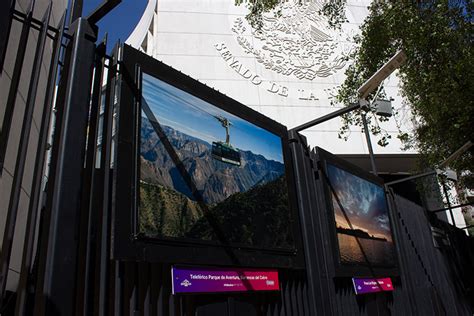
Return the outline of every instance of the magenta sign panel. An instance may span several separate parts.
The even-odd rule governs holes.
[[[353,278],[353,283],[356,294],[363,294],[379,292],[388,291],[393,291],[393,286],[391,278],[376,278],[378,279],[371,278],[367,279],[359,278]]]
[[[172,294],[185,293],[201,293],[224,292],[270,291],[279,291],[279,286],[278,271],[274,269],[253,269],[231,268],[188,267],[177,267],[173,266],[171,271],[172,277]]]

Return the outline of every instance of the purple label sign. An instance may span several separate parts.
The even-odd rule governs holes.
[[[278,271],[274,269],[252,269],[230,268],[189,267],[173,267],[171,271],[172,277],[172,294],[183,293],[198,293],[221,292],[265,291],[279,291],[279,286]]]
[[[359,294],[363,294],[379,292],[386,291],[393,291],[393,286],[391,278],[364,279],[360,278],[352,278],[353,282],[355,291],[357,295]]]

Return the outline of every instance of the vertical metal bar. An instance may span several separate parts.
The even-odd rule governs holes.
[[[94,189],[91,195],[91,210],[95,210],[95,212],[91,213],[91,217],[90,222],[94,224],[90,228],[94,230],[91,243],[91,247],[90,262],[93,258],[95,263],[91,267],[89,288],[87,293],[91,311],[89,314],[98,315],[99,313],[99,298],[100,280],[102,276],[100,274],[101,250],[101,241],[102,213],[101,209],[103,200],[102,190],[104,178],[102,168],[97,168],[94,177]]]
[[[364,131],[367,143],[371,164],[373,174],[376,176],[378,175],[375,162],[374,154],[369,131],[366,117],[366,113],[362,113],[361,115],[364,128]]]
[[[123,308],[122,309],[123,303],[122,305],[123,300],[124,276],[123,268],[124,263],[119,261],[115,261],[115,274],[114,279],[115,277],[114,299],[114,315],[119,316],[120,316],[124,315]]]
[[[95,164],[96,162],[97,132],[100,113],[100,98],[103,81],[103,71],[106,43],[102,42],[98,47],[96,51],[94,71],[94,80],[92,91],[87,140],[87,145],[83,184],[82,200],[88,202],[84,203],[81,211],[79,251],[77,297],[77,314],[83,314],[88,315],[92,314],[91,310],[94,293],[94,277],[93,277],[96,236],[97,209],[93,209],[92,198],[96,172]]]
[[[15,0],[5,0],[0,2],[0,74],[2,73],[3,69],[4,62],[6,55],[12,22],[12,12],[15,6]]]
[[[83,5],[83,0],[71,0],[70,7],[71,8],[70,11],[69,24],[71,24],[79,18],[82,17]]]
[[[107,78],[107,88],[105,98],[105,102],[102,137],[101,163],[104,173],[104,185],[102,190],[103,194],[102,214],[101,225],[102,223],[100,246],[101,251],[100,268],[99,303],[99,315],[107,315],[108,302],[107,301],[108,297],[107,293],[109,280],[110,250],[110,219],[109,215],[110,207],[110,194],[111,172],[110,167],[111,157],[113,116],[115,104],[116,82],[116,63],[118,62],[119,46],[114,47],[113,56],[113,60],[109,60],[109,65]]]
[[[65,102],[66,98],[66,91],[70,70],[72,50],[72,44],[69,42],[65,47],[64,52],[61,57],[63,66],[59,74],[59,80],[57,88],[57,92],[54,109],[54,119],[51,125],[51,132],[53,136],[52,143],[52,150],[49,159],[49,172],[46,185],[46,205],[42,208],[38,236],[37,265],[35,291],[35,296],[34,315],[44,315],[45,303],[46,299],[43,293],[43,286],[45,282],[46,274],[46,263],[48,256],[49,237],[51,224],[51,197],[53,196],[56,178],[54,171],[56,171],[58,151],[60,141],[59,132],[62,128],[64,107],[62,106]]]
[[[71,42],[72,50],[65,92],[65,100],[62,111],[60,129],[56,130],[56,145],[53,155],[55,161],[52,173],[53,180],[48,205],[50,214],[49,231],[43,282],[37,290],[42,301],[37,314],[56,315],[73,315],[75,310],[78,234],[78,225],[81,208],[81,194],[85,153],[90,93],[95,50],[95,34],[88,22],[83,19],[78,19],[71,27],[73,38]]]
[[[445,195],[448,206],[449,211],[453,226],[457,226],[456,225],[452,209],[449,197],[448,192],[446,185],[446,183],[444,179],[441,180],[441,181],[444,194]]]
[[[35,103],[38,85],[41,73],[42,63],[44,52],[44,48],[46,41],[47,29],[51,13],[52,2],[51,1],[42,20],[43,25],[40,30],[35,52],[30,81],[21,130],[17,156],[10,195],[4,234],[2,244],[2,255],[0,258],[0,295],[2,306],[4,303],[6,282],[7,282],[9,267],[17,217],[23,177],[25,168],[29,140],[33,117]]]
[[[314,199],[317,189],[313,180],[315,170],[311,166],[310,157],[305,155],[306,139],[291,129],[288,138],[294,141],[290,143],[291,152],[294,163],[295,183],[296,183],[302,239],[305,251],[306,273],[308,282],[309,314],[315,316],[319,310],[325,315],[333,315],[333,304],[328,296],[330,291],[328,287],[325,287],[327,275],[321,268],[325,263],[325,258],[317,252],[319,242],[323,243],[320,233],[323,231],[318,229],[321,221],[316,217],[322,214],[317,209],[318,202]],[[324,301],[326,304],[319,304]]]
[[[10,88],[7,100],[3,121],[0,133],[0,176],[2,172],[5,156],[8,143],[11,125],[20,81],[29,36],[31,23],[33,17],[33,13],[35,0],[30,0],[29,6],[27,10],[27,14],[21,30],[15,63],[12,75]]]
[[[50,122],[55,92],[58,64],[61,47],[62,33],[64,28],[65,16],[65,11],[58,26],[59,31],[54,41],[53,53],[50,64],[46,92],[38,143],[36,154],[36,159],[33,176],[33,181],[28,212],[27,216],[26,233],[23,251],[22,262],[19,285],[17,290],[16,315],[26,315],[27,293],[27,289],[28,281],[33,260],[33,252],[36,229],[41,192],[41,188],[46,152]]]
[[[395,242],[395,246],[397,250],[399,262],[400,274],[401,279],[407,293],[403,293],[410,309],[411,314],[418,315],[417,305],[414,299],[415,290],[414,290],[412,281],[407,273],[408,267],[407,261],[408,255],[406,254],[406,250],[402,243],[401,233],[402,229],[400,226],[400,217],[397,205],[395,199],[395,193],[393,188],[385,184],[385,189],[387,198],[389,213],[390,220],[392,224],[394,239],[398,242]]]

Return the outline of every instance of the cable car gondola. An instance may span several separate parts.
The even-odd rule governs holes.
[[[212,157],[217,160],[222,162],[231,164],[239,166],[241,165],[241,159],[240,152],[230,144],[230,138],[229,129],[232,124],[228,119],[221,116],[214,116],[222,125],[226,130],[226,139],[225,143],[220,141],[212,143]]]

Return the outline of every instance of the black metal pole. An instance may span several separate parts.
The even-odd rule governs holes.
[[[103,171],[102,201],[100,217],[101,228],[100,229],[100,239],[98,240],[100,251],[99,268],[98,266],[99,276],[98,301],[97,303],[98,311],[97,315],[108,315],[108,306],[109,277],[110,263],[109,257],[110,249],[110,232],[111,234],[110,219],[111,177],[111,167],[113,139],[113,123],[114,117],[116,82],[117,82],[116,73],[116,64],[118,59],[119,49],[120,45],[116,45],[113,52],[113,59],[109,59],[107,78],[107,85],[104,104],[104,109],[102,129],[101,156],[101,167]]]
[[[30,32],[31,22],[33,18],[34,4],[35,0],[30,0],[29,6],[27,9],[27,14],[23,24],[19,39],[14,67],[13,70],[9,92],[3,118],[3,122],[1,126],[0,135],[0,176],[3,170],[3,166],[10,134],[10,129],[14,112],[14,109],[18,92],[23,65]]]
[[[314,178],[314,170],[312,164],[311,157],[306,154],[307,146],[305,137],[295,132],[289,131],[289,139],[298,140],[290,143],[292,157],[294,162],[295,182],[297,189],[296,191],[298,200],[302,239],[305,251],[304,251],[306,266],[306,271],[308,295],[308,315],[317,315],[319,311],[323,315],[333,315],[334,306],[329,294],[331,291],[328,273],[324,269],[327,258],[318,251],[318,247],[324,243],[324,232],[317,226],[325,220],[320,217],[324,216],[323,212],[318,212],[318,205],[321,205],[317,199],[322,197],[317,193],[318,188]]]
[[[75,21],[82,16],[83,6],[83,0],[71,0],[70,7],[70,11],[69,24],[71,24]]]
[[[306,129],[322,123],[337,117],[343,115],[352,111],[360,108],[360,107],[359,103],[355,104],[352,104],[346,107],[340,109],[334,112],[328,114],[316,119],[306,123],[298,126],[290,130],[290,131],[299,132]]]
[[[32,124],[34,110],[37,91],[40,75],[46,40],[47,26],[49,22],[51,11],[51,3],[47,9],[42,21],[43,25],[40,31],[36,47],[35,52],[27,98],[22,122],[17,156],[10,195],[4,234],[2,244],[2,255],[0,258],[0,294],[2,306],[4,306],[5,290],[9,267],[17,217],[20,199],[29,141]]]
[[[88,129],[86,157],[85,163],[83,183],[82,200],[87,202],[83,204],[80,223],[81,226],[79,246],[79,262],[78,273],[79,279],[77,287],[77,313],[85,315],[93,314],[92,310],[94,294],[94,278],[93,274],[95,259],[95,247],[97,231],[96,227],[98,222],[97,209],[93,203],[92,199],[95,188],[97,149],[98,129],[100,117],[101,97],[103,85],[103,72],[105,59],[106,45],[106,39],[97,48],[95,60],[94,75],[90,111],[90,119]]]
[[[57,145],[53,150],[54,168],[51,173],[52,181],[48,205],[50,215],[49,230],[45,264],[43,282],[37,290],[42,300],[40,308],[36,313],[47,315],[74,315],[75,309],[77,259],[79,223],[81,204],[87,201],[81,201],[83,184],[83,170],[84,166],[90,95],[95,49],[95,33],[87,20],[80,18],[70,28],[72,37],[70,63],[66,84],[64,104],[58,104],[62,109],[60,129],[56,130],[55,141]]]
[[[474,202],[467,202],[469,203],[464,203],[448,207],[438,209],[434,210],[432,210],[429,212],[436,213],[449,210],[450,207],[452,209],[466,207],[466,206],[470,206],[474,205]]]
[[[366,117],[366,113],[364,111],[361,115],[364,128],[364,131],[367,143],[371,164],[373,174],[377,176],[378,175],[375,162],[375,159],[372,146],[371,140]]]
[[[94,10],[86,18],[89,22],[91,25],[95,25],[98,22],[111,11],[118,5],[120,4],[122,0],[103,0],[101,4]]]
[[[448,193],[445,181],[444,179],[441,180],[442,186],[442,188],[447,202],[448,208],[452,222],[452,225],[455,226],[457,226],[456,225],[452,209]]]
[[[46,298],[43,292],[43,288],[46,278],[46,263],[48,259],[48,250],[51,221],[51,196],[53,196],[55,179],[54,173],[56,169],[58,152],[57,148],[59,148],[60,140],[58,131],[62,129],[64,103],[66,99],[66,92],[70,69],[72,50],[72,46],[68,40],[67,44],[63,46],[64,50],[60,57],[59,63],[62,67],[60,68],[55,103],[53,111],[51,126],[52,142],[52,147],[47,160],[49,171],[46,176],[47,180],[45,184],[45,192],[44,197],[45,205],[42,206],[40,219],[38,229],[38,243],[35,262],[36,266],[34,275],[35,279],[34,298],[34,315],[44,315],[44,311],[46,302]],[[69,34],[66,38],[74,39]]]
[[[58,26],[59,32],[56,36],[53,47],[53,54],[51,57],[48,79],[42,117],[36,154],[36,159],[33,176],[33,181],[27,217],[26,232],[25,240],[23,248],[22,264],[21,268],[19,285],[17,290],[16,315],[27,315],[26,307],[27,303],[27,289],[33,258],[33,251],[35,242],[36,228],[41,195],[44,164],[46,156],[46,150],[55,90],[62,35],[65,19],[65,13],[64,13]]]
[[[12,11],[15,5],[15,0],[5,0],[0,2],[0,72],[2,74],[4,61],[8,45],[8,42],[11,28],[12,20]]]
[[[434,171],[429,171],[421,174],[410,176],[402,179],[389,182],[385,183],[385,185],[390,186],[396,184],[401,183],[412,180],[437,174],[437,172],[433,170]]]

